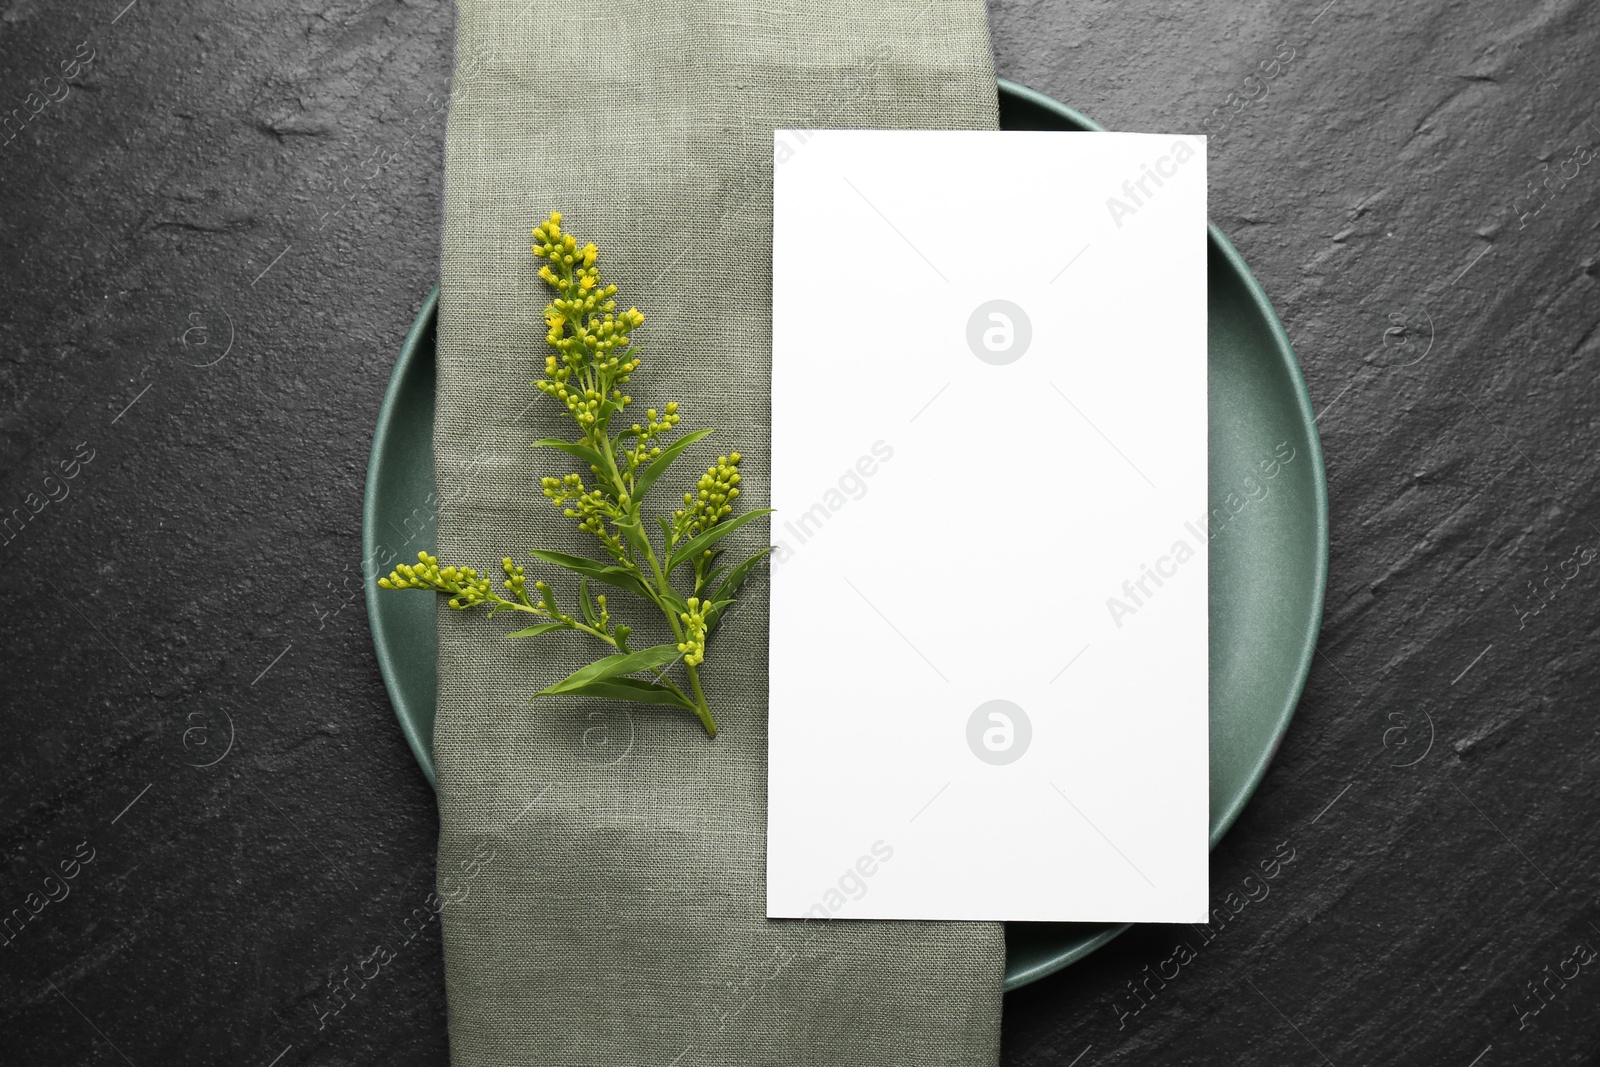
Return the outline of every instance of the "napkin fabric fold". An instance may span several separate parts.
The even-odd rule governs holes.
[[[461,0],[447,146],[435,438],[439,558],[497,573],[499,558],[515,556],[568,595],[568,575],[545,573],[524,551],[538,547],[595,555],[598,546],[540,496],[539,477],[566,471],[561,453],[528,447],[537,437],[570,435],[571,424],[532,386],[547,350],[531,227],[557,209],[567,230],[600,246],[602,274],[647,315],[632,393],[641,409],[679,400],[685,428],[719,428],[662,480],[680,494],[718,452],[741,451],[745,506],[766,501],[770,379],[771,185],[774,128],[994,128],[996,92],[982,0],[616,0],[585,6],[531,0]],[[441,828],[439,871],[452,1054],[457,1067],[585,1065],[849,1067],[994,1064],[998,1053],[1003,942],[998,924],[765,919],[766,580],[759,569],[713,642],[705,683],[723,731],[713,742],[686,712],[575,699],[528,701],[528,695],[604,651],[578,633],[504,641],[514,619],[439,609],[439,715],[434,736]],[[839,299],[870,299],[875,264],[858,258],[848,231],[813,235],[837,246]],[[871,892],[846,858],[816,894]],[[611,610],[630,621],[654,610],[616,591]],[[761,520],[741,531],[739,558],[767,541]],[[816,714],[838,717],[839,744],[853,743],[850,721],[829,706]],[[667,637],[641,626],[635,646]]]

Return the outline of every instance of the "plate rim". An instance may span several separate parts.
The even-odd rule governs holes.
[[[1213,850],[1236,821],[1255,793],[1280,748],[1307,684],[1323,616],[1329,561],[1329,510],[1326,471],[1309,389],[1287,333],[1264,290],[1230,240],[1208,220],[1208,239],[1248,294],[1260,319],[1266,323],[1275,351],[1287,374],[1310,453],[1315,536],[1314,584],[1306,629],[1293,679],[1275,719],[1271,739],[1210,831],[1208,847]],[[404,738],[431,788],[437,789],[431,738],[422,738],[416,724],[416,717],[399,682],[388,640],[388,627],[377,607],[377,575],[365,573],[377,550],[379,484],[389,432],[399,405],[399,386],[415,364],[424,339],[436,328],[440,289],[437,283],[420,306],[393,368],[376,421],[364,489],[362,541],[365,600],[379,670]],[[1011,991],[1055,973],[1093,953],[1128,930],[1133,923],[1109,924],[1104,930],[1049,959],[1003,977],[1002,991]],[[998,93],[1035,105],[1086,131],[1104,131],[1103,126],[1074,109],[1042,93],[1006,79],[997,79]]]
[[[377,489],[383,469],[389,435],[399,405],[400,385],[416,363],[423,339],[436,328],[440,286],[437,282],[422,304],[408,332],[389,378],[375,424],[364,489],[362,515],[362,570],[367,616],[380,673],[393,711],[412,754],[432,790],[438,791],[432,751],[432,737],[422,738],[416,724],[418,716],[410,707],[410,700],[400,685],[389,638],[389,627],[378,607],[378,572],[368,572],[378,553],[377,535],[380,494]],[[426,548],[436,548],[436,541]]]

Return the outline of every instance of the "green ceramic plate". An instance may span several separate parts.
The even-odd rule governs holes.
[[[1263,292],[1232,245],[1213,226],[1209,254],[1209,490],[1213,537],[1210,550],[1210,748],[1211,844],[1219,842],[1255,789],[1286,731],[1309,670],[1321,617],[1328,553],[1326,481],[1309,396],[1287,337]],[[434,289],[411,328],[394,371],[376,426],[364,504],[363,552],[375,570],[435,547],[432,444],[438,290]],[[430,783],[434,778],[431,744],[437,684],[433,601],[419,596],[378,596],[374,580],[367,581],[367,604],[379,665],[406,740]],[[1007,926],[1006,989],[1025,985],[1084,957],[1127,929],[1127,925],[1014,923]],[[1098,130],[1096,123],[1039,93],[1000,81],[1001,124],[1004,129]]]

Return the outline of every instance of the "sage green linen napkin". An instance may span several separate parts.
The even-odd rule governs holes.
[[[982,0],[623,0],[581,5],[522,0],[461,0],[447,148],[435,450],[441,559],[497,572],[496,560],[538,546],[592,554],[595,547],[539,495],[538,477],[562,469],[558,452],[528,447],[533,438],[570,435],[553,404],[530,387],[546,355],[542,309],[548,297],[530,250],[530,228],[557,209],[567,230],[600,246],[602,272],[648,319],[636,338],[648,342],[631,390],[641,408],[679,399],[687,426],[720,428],[662,483],[691,482],[716,451],[742,451],[746,506],[763,506],[768,483],[773,128],[994,128],[997,99]],[[765,919],[766,579],[760,570],[715,640],[705,679],[723,733],[712,742],[689,714],[585,701],[528,703],[528,694],[594,658],[580,634],[503,641],[514,620],[439,610],[439,712],[434,737],[441,822],[439,870],[452,1053],[457,1066],[993,1065],[998,1054],[1003,939],[998,924]],[[837,233],[841,297],[869,285],[874,266],[853,260],[849,233]],[[766,541],[765,521],[742,530],[741,556]],[[853,743],[849,721],[839,718],[840,744]],[[639,647],[667,636],[640,632]]]

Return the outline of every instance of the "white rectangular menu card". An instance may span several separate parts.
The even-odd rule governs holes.
[[[1204,922],[1207,896],[1208,805],[1206,156],[1203,137],[1061,132],[775,130],[772,455],[773,545],[771,600],[767,913],[770,917]]]

